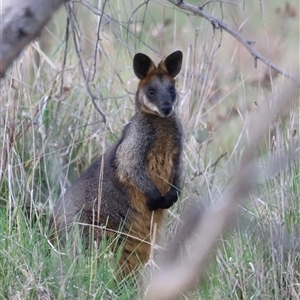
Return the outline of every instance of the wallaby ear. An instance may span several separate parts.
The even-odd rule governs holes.
[[[160,67],[166,70],[170,76],[174,78],[175,77],[177,76],[181,69],[182,64],[182,60],[183,56],[182,52],[178,50],[169,55],[160,63],[158,67]]]
[[[152,60],[146,55],[141,53],[137,53],[134,57],[133,62],[133,67],[135,75],[140,79],[142,79],[146,77],[149,72],[155,69],[155,66]]]

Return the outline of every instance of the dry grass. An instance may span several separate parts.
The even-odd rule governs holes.
[[[171,241],[181,231],[184,220],[184,208],[200,203],[199,215],[208,206],[212,215],[221,203],[216,201],[229,196],[244,177],[233,179],[246,152],[253,133],[262,133],[263,107],[272,107],[284,88],[288,81],[259,62],[256,70],[252,56],[230,36],[213,28],[209,22],[174,8],[170,2],[113,0],[115,1],[86,1],[70,2],[66,8],[62,8],[46,28],[41,38],[28,47],[1,82],[0,159],[0,277],[0,297],[14,299],[63,299],[67,297],[82,299],[133,299],[141,285],[128,280],[120,285],[114,283],[114,272],[110,270],[111,255],[104,245],[102,251],[87,256],[79,255],[75,261],[52,250],[47,241],[47,226],[49,211],[66,187],[98,156],[115,141],[134,112],[134,94],[137,82],[132,71],[132,57],[137,52],[143,52],[158,61],[165,55],[179,48],[185,53],[183,69],[178,78],[179,104],[178,108],[185,128],[185,182],[181,201],[170,210],[165,234]],[[274,119],[272,125],[264,122],[265,137],[251,147],[251,154],[259,166],[256,184],[250,193],[248,202],[240,202],[239,194],[234,200],[239,209],[237,221],[232,221],[230,230],[218,239],[218,247],[211,251],[212,259],[208,266],[206,254],[202,259],[206,264],[204,280],[198,287],[199,264],[193,275],[194,291],[182,295],[182,299],[297,299],[299,292],[298,243],[300,215],[299,206],[299,164],[296,159],[299,128],[299,107],[297,102],[285,106],[284,117]],[[298,55],[296,43],[298,36],[298,6],[279,1],[250,3],[236,1],[239,7],[226,2],[211,2],[204,7],[205,11],[223,20],[248,39],[255,41],[254,47],[284,70],[293,73],[298,67]],[[179,238],[175,253],[179,262],[191,260],[195,266],[201,245],[192,233],[190,241]],[[223,226],[217,228],[210,214],[203,216],[205,232],[211,239],[211,243],[216,242],[212,229],[219,233]],[[226,219],[226,212],[219,210],[219,220]],[[195,252],[189,252],[189,245],[197,245]],[[198,220],[198,209],[192,219]],[[300,99],[295,95],[287,101]],[[196,220],[192,227],[199,227]],[[276,163],[270,164],[270,156]]]

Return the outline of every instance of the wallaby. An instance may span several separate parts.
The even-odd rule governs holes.
[[[108,237],[114,231],[122,230],[121,236],[125,236],[120,263],[124,275],[133,272],[141,263],[145,263],[149,258],[151,248],[150,241],[152,227],[156,222],[158,233],[162,227],[166,211],[170,207],[179,199],[181,184],[183,136],[182,125],[175,111],[177,100],[177,93],[175,87],[175,78],[180,71],[182,63],[182,51],[176,51],[165,58],[156,67],[152,60],[144,54],[139,53],[134,56],[133,65],[134,73],[140,80],[135,98],[136,112],[130,122],[126,125],[118,142],[109,149],[86,170],[67,190],[65,194],[55,207],[50,222],[55,229],[59,239],[65,239],[71,224],[76,221],[83,226],[83,238],[92,237],[99,242],[103,233],[99,226],[106,225]]]

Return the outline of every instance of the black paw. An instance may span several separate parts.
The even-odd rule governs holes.
[[[163,198],[160,204],[160,208],[164,209],[168,209],[169,208],[178,200],[180,193],[178,190],[173,187],[171,187],[171,189],[161,198]]]
[[[161,205],[163,198],[161,194],[158,189],[154,191],[153,192],[148,194],[147,197],[148,199],[146,204],[150,211],[156,210],[161,207]]]

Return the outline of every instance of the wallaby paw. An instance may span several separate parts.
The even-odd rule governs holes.
[[[173,187],[171,187],[171,189],[161,198],[163,198],[160,204],[160,208],[163,209],[167,209],[169,208],[178,200],[180,193],[178,190]]]
[[[151,211],[156,210],[161,207],[162,200],[163,198],[161,194],[158,189],[152,192],[152,193],[147,195],[148,200],[147,200],[146,204],[149,210]]]

